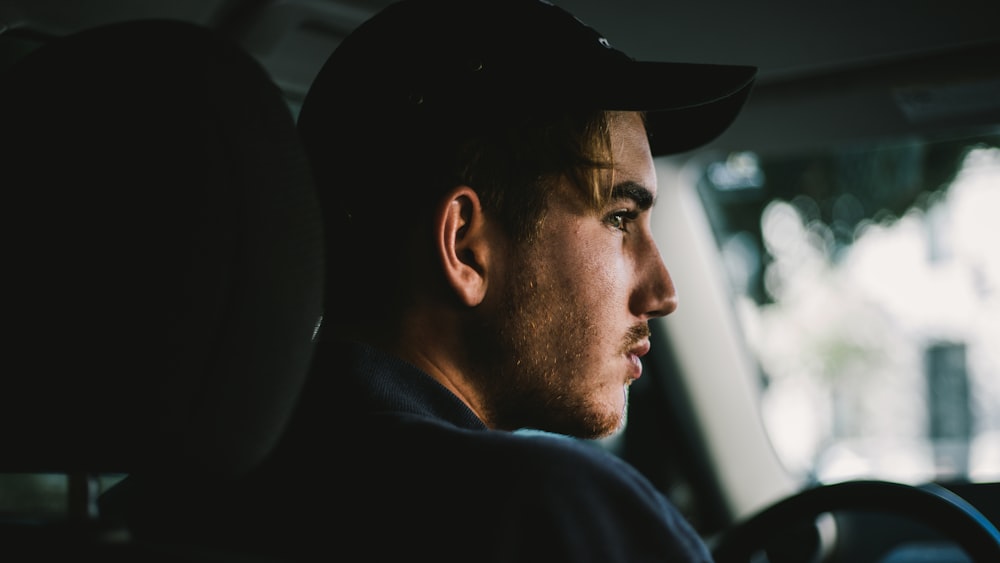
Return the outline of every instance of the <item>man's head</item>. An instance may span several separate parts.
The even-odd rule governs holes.
[[[674,291],[649,232],[648,211],[656,192],[651,155],[689,150],[713,139],[732,121],[748,92],[755,70],[747,67],[635,62],[569,13],[540,0],[402,0],[361,25],[328,59],[303,104],[298,125],[316,174],[326,219],[330,292],[326,322],[341,331],[412,352],[408,356],[433,355],[426,363],[445,362],[461,381],[444,381],[490,425],[506,428],[527,426],[592,437],[612,431],[624,407],[623,388],[635,375],[648,320],[673,310]]]

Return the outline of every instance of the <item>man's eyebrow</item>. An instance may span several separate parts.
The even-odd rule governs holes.
[[[653,204],[655,199],[653,193],[647,188],[641,184],[632,181],[628,181],[616,185],[612,188],[611,195],[611,200],[628,199],[633,200],[638,207],[643,210],[649,209]]]

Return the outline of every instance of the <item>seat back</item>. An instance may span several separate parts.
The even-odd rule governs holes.
[[[2,189],[4,366],[0,380],[0,473],[66,473],[84,486],[71,495],[70,519],[101,521],[92,485],[95,474],[144,475],[149,481],[175,483],[235,479],[251,470],[278,440],[307,372],[322,305],[322,236],[319,209],[307,163],[301,151],[290,110],[265,70],[239,47],[205,28],[175,21],[149,20],[107,25],[53,41],[20,59],[0,76],[0,182]]]

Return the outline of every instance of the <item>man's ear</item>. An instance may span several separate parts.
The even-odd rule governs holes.
[[[449,192],[439,207],[435,225],[437,235],[436,246],[442,262],[444,276],[454,290],[457,297],[466,305],[472,307],[479,305],[485,297],[490,270],[489,263],[491,256],[491,242],[478,194],[469,186],[458,186]]]

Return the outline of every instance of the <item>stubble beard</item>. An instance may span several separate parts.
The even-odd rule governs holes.
[[[612,409],[591,394],[602,383],[589,369],[586,348],[597,341],[598,324],[591,311],[555,280],[545,268],[522,256],[515,261],[504,286],[505,298],[494,319],[480,324],[481,333],[474,338],[480,358],[490,358],[492,366],[485,366],[480,384],[485,391],[487,416],[495,427],[510,430],[529,428],[589,439],[607,436],[619,430],[623,423],[626,409]],[[627,402],[627,387],[623,381],[622,392]]]

